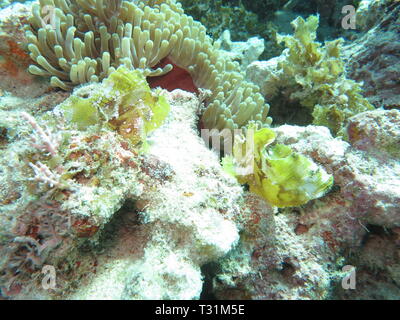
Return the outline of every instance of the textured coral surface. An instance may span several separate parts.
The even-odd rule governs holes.
[[[0,11],[0,299],[252,299],[256,300],[313,299],[400,299],[400,184],[399,39],[399,0],[362,0],[357,13],[357,30],[340,30],[342,1],[183,1],[183,8],[174,0],[118,1],[43,0],[23,3],[14,2]],[[56,31],[42,25],[40,7],[51,4],[58,5]],[[356,289],[345,289],[343,282],[352,272],[356,272]],[[276,44],[275,39],[285,44],[286,50]],[[55,282],[45,276],[54,272]],[[98,49],[98,55],[84,51]],[[347,39],[335,39],[338,33]]]
[[[344,51],[349,61],[348,66],[350,77],[359,81],[363,81],[364,95],[377,107],[384,107],[388,109],[395,108],[400,109],[400,87],[399,83],[400,75],[400,39],[398,26],[400,22],[400,3],[395,1],[373,1],[372,5],[377,3],[380,9],[372,8],[378,12],[374,15],[370,14],[371,25],[367,32],[357,39],[347,45]]]

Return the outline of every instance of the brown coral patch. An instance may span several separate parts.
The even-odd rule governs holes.
[[[77,238],[89,238],[93,236],[98,232],[99,228],[99,226],[94,224],[93,222],[86,218],[80,218],[82,219],[77,219],[73,222],[72,227],[76,233]]]
[[[295,229],[295,233],[296,235],[300,235],[308,232],[309,228],[307,225],[302,224],[298,224]]]
[[[151,178],[160,182],[169,181],[172,177],[174,174],[174,172],[170,165],[164,162],[153,156],[144,156],[140,167],[143,173],[144,173]]]

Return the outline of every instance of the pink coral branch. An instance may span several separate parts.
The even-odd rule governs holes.
[[[35,180],[40,181],[44,183],[46,183],[50,185],[50,187],[54,187],[54,186],[58,187],[61,185],[60,181],[60,177],[54,173],[44,164],[38,161],[37,165],[33,164],[34,163],[29,163],[30,167],[34,170],[36,177],[35,175]]]
[[[48,151],[52,156],[57,156],[57,150],[59,146],[59,142],[57,138],[47,129],[43,129],[32,116],[25,112],[20,113],[24,119],[31,125],[34,130],[34,132],[37,134],[32,136],[33,146],[40,150]]]

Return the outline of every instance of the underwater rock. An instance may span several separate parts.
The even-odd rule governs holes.
[[[30,14],[32,3],[28,2],[23,4],[19,3],[14,3],[0,11],[0,97],[6,91],[22,97],[36,97],[46,92],[49,86],[45,82],[37,81],[38,79],[27,72],[27,67],[33,62],[26,51],[27,41],[25,37],[25,31],[24,27]]]
[[[284,62],[288,55],[282,52],[282,55],[270,59],[266,61],[255,61],[246,67],[246,78],[251,81],[255,83],[260,85],[261,92],[268,102],[277,94],[279,88],[279,81],[282,76],[283,71],[278,67],[280,63]]]
[[[393,0],[361,0],[358,6],[356,13],[356,23],[357,29],[365,32],[372,28],[383,16],[385,13],[385,9]]]
[[[346,129],[346,133],[352,146],[358,149],[372,153],[377,157],[385,158],[389,156],[398,159],[400,158],[400,110],[377,110],[372,112],[365,112],[350,118]]]
[[[341,50],[343,39],[327,41],[323,44],[315,40],[319,21],[319,16],[310,16],[305,20],[299,17],[290,23],[294,29],[294,35],[277,35],[277,41],[285,43],[286,48],[279,58],[274,58],[272,63],[260,63],[250,64],[248,68],[247,77],[256,82],[268,96],[267,98],[270,105],[270,113],[276,124],[307,124],[311,122],[316,125],[322,125],[328,127],[334,135],[338,134],[350,117],[360,112],[375,109],[362,95],[361,84],[347,77],[345,70],[345,64]],[[305,120],[307,116],[312,117],[312,121]],[[290,119],[298,119],[293,123]]]
[[[152,237],[139,267],[134,265],[125,290],[125,297],[140,299],[190,299],[199,298],[202,288],[200,266],[225,255],[239,240],[239,229],[235,222],[240,218],[240,200],[242,196],[242,188],[231,178],[224,174],[216,154],[205,147],[204,143],[197,133],[195,113],[199,103],[196,97],[178,89],[169,94],[172,111],[170,121],[156,131],[149,142],[150,146],[149,154],[169,164],[175,173],[173,179],[154,191],[149,191],[143,198],[147,204],[141,215],[146,223],[154,225]],[[136,270],[143,270],[142,274]]]
[[[343,51],[347,64],[347,68],[349,77],[357,81],[362,81],[363,95],[376,107],[383,107],[386,109],[400,108],[400,85],[399,81],[400,77],[400,36],[399,32],[400,18],[400,3],[396,1],[384,12],[382,8],[382,16],[369,31],[362,35],[357,39],[344,46]]]
[[[378,244],[365,255],[365,239],[376,237],[374,229],[386,230],[387,256],[394,256],[387,266],[379,262],[379,269],[387,275],[381,287],[389,289],[385,292],[382,288],[380,297],[386,299],[400,296],[400,290],[391,286],[391,277],[397,277],[398,261],[396,250],[399,242],[396,237],[400,224],[399,208],[400,204],[400,167],[398,162],[391,158],[375,157],[374,153],[361,152],[348,143],[332,136],[327,128],[315,126],[301,127],[285,125],[276,128],[277,141],[290,146],[293,150],[309,157],[324,167],[326,171],[334,175],[335,187],[328,195],[298,208],[281,209],[278,215],[264,202],[252,195],[247,196],[247,204],[254,218],[255,224],[245,226],[239,246],[222,259],[213,280],[215,295],[221,299],[326,299],[346,295],[340,284],[345,274],[342,270],[343,265],[354,265],[364,276],[360,284],[365,289],[363,297],[373,297],[378,278],[372,271],[382,256]],[[377,110],[369,112],[361,113],[358,117],[372,118],[382,116],[382,111]],[[384,135],[385,128],[376,123],[373,130],[378,130],[377,136]]]
[[[369,226],[369,233],[364,239],[364,245],[360,250],[352,252],[348,259],[348,263],[357,267],[356,272],[357,279],[356,290],[337,290],[337,298],[346,300],[355,299],[398,300],[400,296],[399,292],[400,276],[399,233],[399,227],[389,230],[375,226]]]
[[[5,148],[0,150],[1,154],[0,170],[2,173],[0,194],[1,201],[0,214],[2,222],[0,232],[0,251],[2,255],[0,285],[4,296],[8,296],[7,292],[13,287],[20,286],[19,298],[57,297],[74,282],[68,271],[80,261],[79,249],[82,245],[95,243],[105,225],[122,205],[125,198],[134,197],[142,193],[143,185],[137,181],[137,156],[128,149],[117,133],[112,132],[92,133],[79,133],[65,127],[60,122],[56,127],[50,120],[47,127],[40,121],[20,111],[4,111],[3,113],[9,121],[4,123],[9,140]],[[41,289],[41,269],[47,265],[56,267],[58,288],[50,292]],[[31,136],[31,127],[35,127],[36,133]],[[61,165],[59,159],[65,156]]]
[[[116,267],[108,267],[94,276],[87,288],[79,289],[72,297],[81,299],[94,298],[104,298],[103,294],[110,295],[109,285],[110,279],[103,274],[104,271],[118,281],[124,284],[116,288],[113,298],[142,299],[192,299],[199,298],[202,288],[202,278],[200,266],[226,254],[238,240],[238,229],[233,221],[238,217],[239,207],[237,202],[241,196],[241,189],[232,178],[225,175],[219,165],[217,156],[206,148],[196,133],[196,112],[199,102],[193,95],[180,90],[176,90],[168,95],[172,110],[166,124],[155,131],[149,142],[150,146],[148,154],[168,164],[174,173],[172,180],[160,185],[152,186],[153,182],[149,181],[148,188],[140,198],[139,216],[146,223],[136,227],[140,234],[146,229],[147,241],[140,259],[126,261],[121,269],[118,257],[107,263]],[[105,255],[99,257],[113,256],[118,247],[114,247]],[[144,239],[132,233],[131,237],[140,242]]]
[[[74,176],[66,180],[73,188],[57,184],[57,171],[47,178],[41,177],[41,187],[33,182],[28,183],[34,194],[28,194],[26,178],[14,172],[16,167],[30,177],[31,172],[21,169],[25,164],[22,158],[31,152],[29,157],[35,157],[29,144],[30,137],[23,118],[12,124],[19,136],[3,150],[0,169],[4,172],[1,193],[7,197],[0,210],[1,219],[10,222],[1,224],[1,253],[3,266],[11,261],[24,272],[23,277],[14,275],[14,269],[8,269],[1,279],[3,295],[14,298],[130,299],[198,299],[202,291],[203,279],[200,267],[223,256],[238,242],[241,225],[240,211],[243,191],[239,184],[222,170],[217,154],[207,148],[197,132],[198,110],[201,103],[195,95],[179,90],[164,92],[171,106],[171,111],[165,123],[148,137],[148,151],[139,157],[117,133],[104,129],[96,133],[94,128],[79,132],[60,126],[58,130],[61,136],[71,136],[70,168],[76,167]],[[40,272],[45,265],[55,266],[57,273],[57,287],[49,291],[42,289]],[[39,198],[34,193],[43,192],[45,183],[54,183],[56,188],[67,188],[59,193],[45,193]],[[48,225],[58,228],[52,234],[41,226],[40,217],[49,217]],[[50,136],[54,129],[43,129],[43,134]],[[29,257],[20,254],[29,248]],[[42,118],[39,124],[32,124],[44,128]],[[80,284],[78,288],[74,285],[79,278]],[[54,125],[51,120],[46,120],[49,126]],[[13,197],[12,190],[19,193]],[[92,254],[86,254],[89,247]],[[28,210],[38,206],[37,210]]]
[[[242,41],[237,41],[235,42],[231,40],[231,34],[229,30],[225,30],[221,35],[217,42],[221,46],[220,49],[225,51],[228,55],[234,61],[238,61],[241,65],[244,70],[251,63],[257,60],[264,51],[265,47],[264,40],[258,37],[249,38],[246,42]]]
[[[316,41],[340,32],[340,8],[348,0],[278,1],[188,1],[184,5],[211,27],[208,32],[215,35],[229,27],[234,43],[226,30],[214,48],[204,29],[187,17],[182,18],[183,31],[205,35],[196,40],[199,47],[205,45],[204,66],[185,63],[206,86],[196,86],[180,71],[149,86],[138,72],[121,69],[103,83],[79,84],[72,93],[53,90],[40,78],[28,75],[25,69],[30,63],[23,27],[30,13],[31,3],[10,5],[0,11],[0,260],[0,299],[193,299],[206,298],[231,299],[400,299],[400,293],[400,138],[398,33],[400,1],[363,1],[358,12],[360,33],[353,32],[354,43],[347,43],[341,56],[341,40],[333,40],[323,45]],[[209,118],[217,129],[243,127],[247,120],[264,118],[268,109],[255,85],[272,105],[273,126],[263,131],[272,132],[277,144],[268,151],[259,138],[254,141],[267,158],[259,164],[267,183],[266,192],[274,191],[275,180],[281,182],[282,188],[273,194],[281,197],[290,187],[282,171],[291,179],[308,168],[306,179],[301,181],[308,201],[269,204],[253,192],[252,181],[236,180],[224,171],[219,156],[204,143],[198,132]],[[317,17],[294,20],[295,36],[278,36],[289,48],[280,55],[267,61],[257,61],[266,42],[267,57],[282,50],[277,44],[270,45],[292,18],[320,10],[322,30],[317,38]],[[318,173],[322,168],[334,185],[312,198],[312,178],[318,180]],[[343,290],[341,283],[347,272],[342,269],[347,264],[357,269],[357,290]],[[350,108],[333,129],[324,120],[333,120],[338,113],[325,113],[323,109],[338,105],[338,111]],[[272,173],[273,163],[286,159],[312,160],[297,162],[298,166],[281,166]],[[43,281],[48,269],[55,271],[57,285],[49,289]],[[313,107],[320,103],[318,123],[328,127],[311,125]],[[142,20],[145,30],[157,24],[156,13]],[[175,1],[147,1],[158,7],[161,3],[181,12]],[[359,94],[362,81],[369,102]],[[267,39],[247,39],[252,32]],[[111,8],[98,0],[98,9]],[[244,68],[251,83],[242,80]],[[242,4],[259,12],[250,14]],[[241,61],[243,70],[229,59]],[[381,108],[369,111],[369,103]],[[174,89],[193,89],[196,94]],[[150,89],[162,85],[170,90]],[[230,126],[234,118],[241,126]]]
[[[329,248],[323,244],[322,239],[314,237],[310,234],[302,235],[296,234],[296,228],[298,224],[298,217],[296,213],[278,215],[259,198],[254,195],[248,195],[246,203],[254,219],[254,224],[248,227],[242,234],[240,245],[230,253],[227,257],[220,260],[220,264],[213,280],[214,293],[218,299],[284,300],[291,299],[323,299],[328,297],[332,286],[331,282],[339,281],[342,275],[341,271],[335,266],[340,263],[337,255],[332,254]]]

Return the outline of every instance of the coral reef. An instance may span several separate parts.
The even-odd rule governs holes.
[[[299,17],[291,23],[295,30],[293,36],[284,36],[278,35],[278,42],[285,42],[286,48],[281,57],[275,58],[275,66],[272,62],[251,64],[247,70],[247,77],[256,83],[259,83],[263,93],[271,105],[271,114],[273,118],[275,114],[290,113],[290,105],[300,105],[305,109],[297,111],[312,114],[313,124],[327,126],[333,134],[338,134],[349,117],[364,111],[373,109],[372,105],[362,96],[360,84],[346,77],[345,67],[341,54],[341,39],[325,42],[324,46],[315,41],[319,18],[311,15],[306,21]],[[285,109],[285,98],[289,106]],[[284,122],[285,118],[280,120]]]
[[[318,39],[322,41],[329,39],[333,39],[341,36],[352,39],[357,34],[352,30],[346,30],[342,28],[341,23],[343,16],[341,11],[343,6],[348,5],[352,5],[357,9],[359,0],[352,1],[344,0],[311,0],[306,2],[294,0],[266,0],[262,1],[242,0],[204,0],[200,2],[191,0],[182,0],[181,3],[186,13],[192,16],[206,26],[208,33],[215,39],[220,38],[225,30],[229,30],[234,41],[244,41],[251,37],[262,37],[266,42],[266,49],[262,56],[262,59],[268,59],[281,54],[283,47],[275,41],[277,32],[284,33],[291,33],[290,22],[299,16],[305,18],[313,14],[319,14],[321,22],[321,27],[318,31]]]
[[[9,223],[2,224],[2,251],[4,255],[1,278],[2,288],[7,291],[16,286],[28,291],[30,286],[38,285],[41,269],[46,264],[56,266],[61,263],[60,274],[68,273],[77,247],[87,238],[94,237],[120,206],[124,194],[136,194],[140,185],[136,182],[134,165],[136,157],[127,147],[118,135],[112,132],[80,132],[63,127],[62,120],[57,128],[59,132],[55,132],[55,126],[50,129],[44,129],[43,119],[37,121],[19,110],[11,110],[3,113],[9,121],[3,125],[7,128],[8,144],[1,150],[2,158],[1,168],[2,172],[1,191],[2,198],[1,217]],[[36,136],[30,136],[30,127],[36,129]],[[36,258],[34,267],[29,261]],[[133,161],[129,162],[124,156],[131,157]],[[104,174],[100,180],[98,174]]]
[[[2,170],[6,170],[2,177],[10,181],[2,183],[2,194],[8,196],[7,204],[2,206],[0,215],[6,220],[10,219],[8,224],[2,224],[2,252],[9,252],[2,259],[2,281],[3,295],[9,296],[28,297],[66,298],[69,293],[74,298],[99,298],[102,293],[118,298],[141,299],[198,299],[202,289],[202,278],[200,266],[226,254],[239,238],[238,232],[241,227],[239,214],[242,190],[235,180],[224,173],[215,154],[206,147],[196,131],[196,125],[199,100],[193,95],[179,90],[166,95],[172,107],[165,124],[151,134],[147,152],[141,156],[128,144],[126,139],[107,127],[89,127],[82,131],[76,131],[74,123],[66,123],[64,128],[59,128],[59,136],[69,136],[68,143],[49,142],[50,148],[44,144],[44,150],[52,150],[57,147],[59,157],[64,159],[64,168],[69,168],[69,177],[65,185],[49,185],[47,180],[42,176],[33,184],[23,176],[12,174],[16,168],[25,167],[26,176],[32,176],[24,159],[38,157],[39,148],[30,145],[29,136],[20,131],[26,131],[23,121],[14,126],[19,138],[2,151]],[[130,240],[121,247],[109,245],[101,236],[109,234],[114,215],[128,201],[132,201],[133,206],[123,219],[135,227],[127,236]],[[40,287],[41,270],[44,265],[56,266],[58,277],[56,289],[47,292]],[[110,274],[114,275],[120,285],[117,291],[110,292],[108,287]],[[105,252],[93,258],[85,253],[86,246]],[[73,286],[79,277],[83,281],[78,289]],[[43,129],[40,135],[48,137],[52,132]],[[11,194],[13,190],[19,192],[17,198]],[[135,245],[128,250],[127,245],[133,241]],[[48,157],[47,152],[41,151],[41,157]],[[98,272],[92,273],[94,263]],[[105,279],[103,272],[108,272]],[[132,252],[136,246],[138,251]],[[62,262],[63,267],[57,267]]]
[[[312,201],[302,207],[281,209],[279,215],[255,195],[248,195],[246,202],[255,223],[245,225],[239,246],[226,257],[220,260],[214,272],[213,283],[213,291],[218,299],[398,299],[400,295],[398,283],[399,260],[398,255],[398,230],[400,223],[398,208],[400,201],[400,168],[397,159],[378,157],[375,152],[358,150],[357,141],[352,145],[341,140],[332,138],[327,128],[314,126],[302,127],[284,125],[276,129],[278,142],[288,145],[297,152],[310,157],[322,164],[326,171],[333,174],[336,185],[331,192],[323,198]],[[374,143],[376,138],[386,136],[389,140],[399,118],[398,112],[391,114],[392,122],[391,130],[385,126],[381,127],[380,122],[384,121],[389,111],[372,111],[358,115],[351,119],[349,126],[358,128],[362,134],[365,144]],[[357,290],[346,290],[342,288],[341,281],[346,274],[342,269],[346,264],[356,267],[357,281]],[[365,119],[376,119],[368,125],[355,119],[365,114]]]
[[[281,32],[290,32],[288,22],[299,16],[305,18],[309,16],[318,14],[320,16],[321,24],[318,37],[320,41],[341,37],[352,37],[353,33],[342,28],[341,23],[343,17],[342,8],[347,5],[351,5],[357,8],[360,2],[359,0],[311,0],[306,2],[297,0],[270,0],[260,1],[242,0],[244,6],[258,15],[260,22],[268,21],[277,29]]]
[[[363,1],[358,11],[359,31],[339,32],[341,4],[330,0],[294,1],[187,1],[182,5],[174,0],[43,0],[12,4],[0,12],[0,299],[399,299],[400,295],[400,162],[400,114],[397,101],[398,1]],[[274,37],[287,47],[283,53],[267,61],[257,61],[266,43],[267,55],[280,48],[269,44]],[[183,8],[195,9],[211,27],[209,34],[222,33],[220,39],[211,39],[202,23],[184,13]],[[356,273],[356,290],[343,288],[343,281],[350,271]],[[337,33],[352,35],[353,44],[341,39],[319,43]],[[294,17],[295,35],[278,35]],[[320,12],[321,28],[317,38],[318,17],[303,19],[297,15]],[[260,29],[267,41],[244,34]],[[263,95],[272,106],[273,127]],[[252,27],[239,21],[255,21]],[[360,94],[365,88],[367,100]]]
[[[2,169],[4,176],[1,187],[1,191],[4,207],[1,212],[4,218],[9,217],[14,224],[1,232],[4,236],[2,246],[6,254],[3,263],[1,279],[3,289],[7,292],[13,288],[30,289],[26,285],[27,280],[35,280],[45,263],[55,265],[66,259],[67,255],[72,257],[81,243],[81,238],[94,238],[122,204],[127,194],[134,195],[142,191],[136,175],[139,159],[139,143],[143,144],[148,134],[161,125],[168,113],[169,106],[164,97],[151,92],[142,74],[137,71],[128,71],[125,67],[120,67],[100,84],[89,85],[85,88],[81,88],[53,110],[43,113],[40,119],[36,119],[24,111],[18,110],[2,110],[5,119],[11,119],[2,124],[9,136],[8,130],[15,130],[13,140],[9,138],[1,154],[8,160],[2,160]],[[23,176],[12,176],[17,167]],[[34,130],[31,135],[27,134],[26,124]],[[27,179],[25,174],[31,177]]]
[[[332,285],[340,282],[343,275],[339,267],[343,263],[337,256],[333,254],[323,241],[310,232],[302,236],[296,234],[295,230],[298,218],[295,213],[278,215],[259,198],[253,195],[248,195],[246,201],[248,207],[256,223],[249,226],[242,234],[240,245],[236,248],[226,257],[220,260],[213,277],[213,291],[217,299],[285,300],[292,299],[326,299],[330,297]]]
[[[372,153],[377,157],[383,158],[388,157],[400,158],[400,111],[396,110],[392,110],[388,111],[384,110],[379,110],[372,112],[365,112],[351,118],[346,128],[347,139],[355,148]]]

